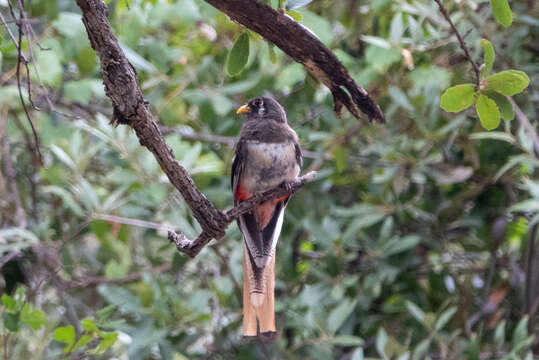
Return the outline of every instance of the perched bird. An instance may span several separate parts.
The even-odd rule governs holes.
[[[235,205],[259,193],[295,179],[299,174],[302,163],[302,155],[296,132],[288,124],[284,109],[277,101],[269,97],[256,97],[238,109],[237,113],[247,115],[240,132],[232,165],[231,183]],[[290,196],[286,195],[260,204],[238,218],[238,224],[243,236],[243,279],[244,283],[243,304],[243,336],[256,336],[260,334],[271,336],[276,332],[274,310],[274,278],[275,250],[283,222],[284,211]]]

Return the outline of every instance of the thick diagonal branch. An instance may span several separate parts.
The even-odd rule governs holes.
[[[320,40],[294,20],[276,11],[269,6],[259,1],[253,0],[204,0],[226,14],[233,20],[256,32],[277,46],[296,61],[303,64],[305,68],[330,89],[334,99],[335,111],[339,114],[344,105],[355,117],[359,118],[358,108],[367,115],[373,123],[385,123],[385,117],[379,106],[370,98],[366,91],[353,80],[344,66],[338,59]]]
[[[171,148],[167,145],[155,120],[148,107],[137,82],[135,70],[126,58],[111,30],[107,15],[106,5],[100,0],[77,0],[77,4],[82,9],[84,23],[92,46],[100,58],[102,73],[106,94],[112,101],[114,109],[114,121],[130,125],[134,130],[142,145],[146,146],[153,154],[164,172],[175,187],[183,196],[202,228],[214,237],[219,238],[225,233],[222,227],[225,216],[222,212],[216,209],[213,205],[198,189],[185,168],[181,166],[174,156]]]
[[[107,9],[102,0],[77,0],[77,4],[81,8],[83,15],[83,21],[93,48],[99,56],[106,93],[113,103],[113,122],[129,125],[133,128],[141,144],[146,147],[154,156],[162,169],[176,189],[181,193],[202,228],[202,232],[196,240],[190,241],[184,235],[169,231],[169,239],[175,243],[178,250],[193,257],[197,255],[203,247],[213,239],[220,239],[225,233],[225,228],[241,214],[247,211],[257,204],[275,197],[291,194],[301,186],[315,177],[315,173],[310,173],[286,185],[257,195],[253,198],[225,213],[219,210],[198,190],[189,174],[174,157],[172,150],[166,143],[157,123],[152,115],[137,83],[135,71],[125,56],[112,32],[107,16]]]

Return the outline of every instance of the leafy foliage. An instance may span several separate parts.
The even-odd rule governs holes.
[[[525,2],[512,2],[516,21],[505,30],[496,24],[499,1],[491,5],[466,0],[447,10],[465,36],[474,58],[484,52],[480,86],[472,85],[474,75],[434,3],[420,0],[356,2],[286,1],[287,14],[312,31],[336,53],[355,80],[379,102],[388,120],[386,127],[361,125],[347,113],[337,119],[329,91],[279,50],[238,25],[201,0],[108,1],[111,24],[138,76],[140,85],[177,159],[192,175],[197,185],[219,209],[230,208],[229,171],[232,154],[227,142],[200,141],[202,135],[236,136],[242,123],[233,111],[251,97],[271,93],[285,106],[290,124],[298,132],[303,148],[309,151],[304,168],[319,168],[319,177],[291,198],[277,251],[276,300],[278,339],[272,346],[241,340],[241,239],[236,225],[229,228],[226,237],[191,260],[179,254],[166,239],[166,229],[173,226],[192,239],[200,228],[151,155],[126,126],[109,126],[112,111],[101,82],[98,61],[90,45],[75,2],[66,0],[24,2],[43,49],[25,40],[24,54],[35,53],[29,66],[32,99],[41,110],[29,109],[41,139],[44,167],[37,164],[16,85],[17,50],[4,30],[1,34],[0,132],[8,141],[19,194],[27,225],[18,226],[3,154],[0,192],[9,196],[0,200],[0,251],[19,255],[2,267],[2,289],[15,288],[2,294],[2,340],[9,336],[10,357],[52,359],[86,353],[98,358],[163,359],[206,358],[398,359],[507,357],[526,358],[538,327],[522,289],[534,289],[525,278],[530,232],[539,221],[538,161],[529,132],[521,125],[507,96],[511,96],[536,129],[537,90],[528,84],[539,72],[532,44],[537,43],[537,24]],[[0,2],[0,11],[8,18],[7,2]],[[23,97],[29,99],[23,70]],[[279,1],[265,1],[276,9]],[[17,35],[16,23],[8,27]]]

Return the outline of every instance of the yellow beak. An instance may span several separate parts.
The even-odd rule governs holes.
[[[245,105],[241,106],[241,107],[237,109],[236,113],[239,114],[245,114],[250,112],[250,109],[248,105]]]

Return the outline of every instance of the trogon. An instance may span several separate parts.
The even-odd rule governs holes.
[[[236,147],[232,165],[231,182],[235,206],[253,195],[292,181],[298,176],[302,162],[302,154],[297,134],[288,124],[284,109],[277,101],[269,97],[256,97],[238,109],[237,113],[246,115]],[[274,307],[274,272],[276,247],[283,222],[284,211],[290,196],[286,195],[260,204],[238,218],[238,224],[243,236],[243,336],[256,336],[261,333],[272,337],[276,333]]]

